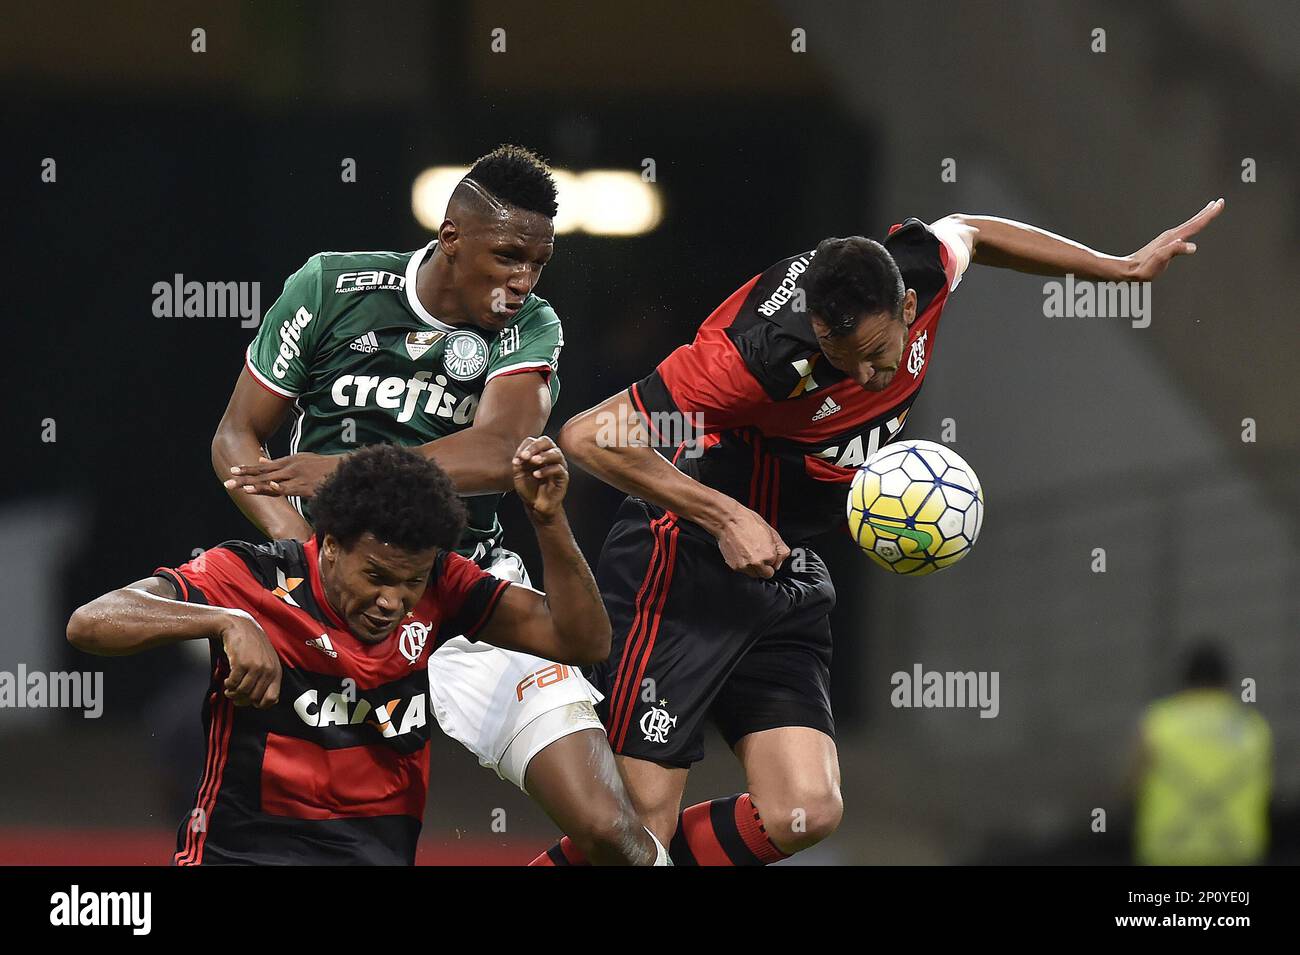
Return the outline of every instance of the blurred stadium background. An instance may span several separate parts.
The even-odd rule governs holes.
[[[199,770],[202,666],[180,650],[115,661],[80,657],[62,641],[65,618],[77,604],[205,546],[251,533],[210,472],[209,443],[253,331],[234,318],[154,318],[152,285],[165,280],[260,282],[264,312],[288,275],[316,250],[413,249],[431,237],[412,212],[412,183],[428,166],[465,164],[502,141],[525,143],[565,170],[641,170],[653,158],[663,220],[640,236],[563,235],[539,289],[566,322],[561,397],[551,428],[650,369],[732,290],[769,263],[833,234],[882,235],[892,222],[965,210],[1019,218],[1123,254],[1222,195],[1228,206],[1191,261],[1179,261],[1154,289],[1153,322],[1043,318],[1041,279],[982,270],[969,273],[946,318],[930,382],[909,420],[907,436],[937,439],[944,418],[985,485],[989,513],[976,554],[951,572],[919,580],[892,579],[856,554],[848,537],[823,544],[837,584],[835,689],[846,812],[841,831],[799,860],[819,863],[1126,862],[1131,808],[1120,783],[1143,708],[1175,687],[1184,649],[1200,634],[1216,634],[1231,654],[1233,683],[1252,677],[1277,747],[1271,860],[1300,856],[1300,439],[1294,257],[1300,230],[1300,21],[1286,2],[803,3],[356,3],[43,3],[9,8],[0,38],[0,87],[5,117],[7,429],[20,453],[0,474],[0,669],[104,669],[104,715],[0,708],[0,863],[164,863]],[[524,863],[555,834],[540,811],[436,731],[422,862]],[[892,708],[889,675],[919,662],[928,669],[1000,671],[1001,714]],[[585,477],[575,478],[569,510],[588,556],[596,555],[619,495]],[[717,739],[688,789],[688,803],[743,788],[738,766]],[[509,506],[510,543],[533,559],[530,536]],[[1107,808],[1107,832],[1091,832],[1093,808]],[[57,182],[41,182],[43,158],[57,160]],[[191,52],[192,29],[206,30],[206,53]],[[1106,548],[1107,572],[1093,573],[1093,548]],[[807,53],[791,51],[793,29],[806,30]],[[506,29],[506,53],[490,50],[495,27]],[[356,182],[341,181],[343,159],[356,159]],[[956,159],[956,182],[941,181],[943,159]],[[1258,181],[1242,182],[1243,159],[1255,159]],[[1106,53],[1092,52],[1093,29],[1106,30]],[[56,421],[57,441],[39,439],[45,418]],[[1242,441],[1244,418],[1256,422],[1257,441]]]

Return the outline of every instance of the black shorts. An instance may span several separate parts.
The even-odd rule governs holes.
[[[705,718],[711,717],[731,747],[749,733],[785,726],[808,726],[835,735],[829,696],[829,669],[832,645],[828,615],[836,598],[826,566],[811,550],[800,548],[772,579],[751,578],[727,568],[715,539],[698,527],[639,499],[625,499],[601,552],[596,577],[613,625],[613,646],[609,660],[588,674],[605,698],[598,708],[615,753],[685,768],[702,759]]]

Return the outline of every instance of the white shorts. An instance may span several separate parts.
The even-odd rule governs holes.
[[[431,706],[443,731],[471,751],[484,766],[523,789],[526,767],[533,756],[554,741],[572,733],[602,726],[590,705],[603,699],[577,668],[458,636],[445,642],[428,658]],[[490,574],[523,586],[532,586],[519,556],[499,547],[491,552]],[[575,703],[585,703],[589,706],[564,709]],[[545,714],[553,714],[532,727]],[[511,747],[518,736],[521,745]]]

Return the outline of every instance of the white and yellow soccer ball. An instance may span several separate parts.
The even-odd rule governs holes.
[[[981,529],[985,501],[978,477],[961,456],[946,446],[923,440],[905,440],[891,443],[861,465],[852,482],[847,503],[848,527],[860,547],[878,564],[894,573],[916,576],[928,574],[959,561],[972,549]]]

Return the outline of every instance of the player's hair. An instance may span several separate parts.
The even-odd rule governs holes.
[[[807,308],[829,326],[831,335],[841,335],[852,331],[864,315],[886,313],[893,318],[901,320],[905,288],[901,274],[892,256],[879,242],[859,236],[844,238],[826,238],[819,244],[803,280]]]
[[[466,525],[466,509],[446,474],[437,464],[410,450],[380,443],[349,454],[318,490],[312,502],[312,516],[319,539],[331,534],[346,549],[352,547],[367,530],[380,541],[410,552],[436,547],[452,550],[458,542]]]
[[[558,210],[556,185],[549,168],[537,154],[522,146],[506,144],[500,146],[476,160],[467,176],[502,203],[555,218]]]
[[[1218,642],[1210,638],[1202,638],[1187,654],[1184,671],[1184,685],[1191,687],[1215,687],[1224,685],[1227,681],[1229,665],[1227,656]]]

